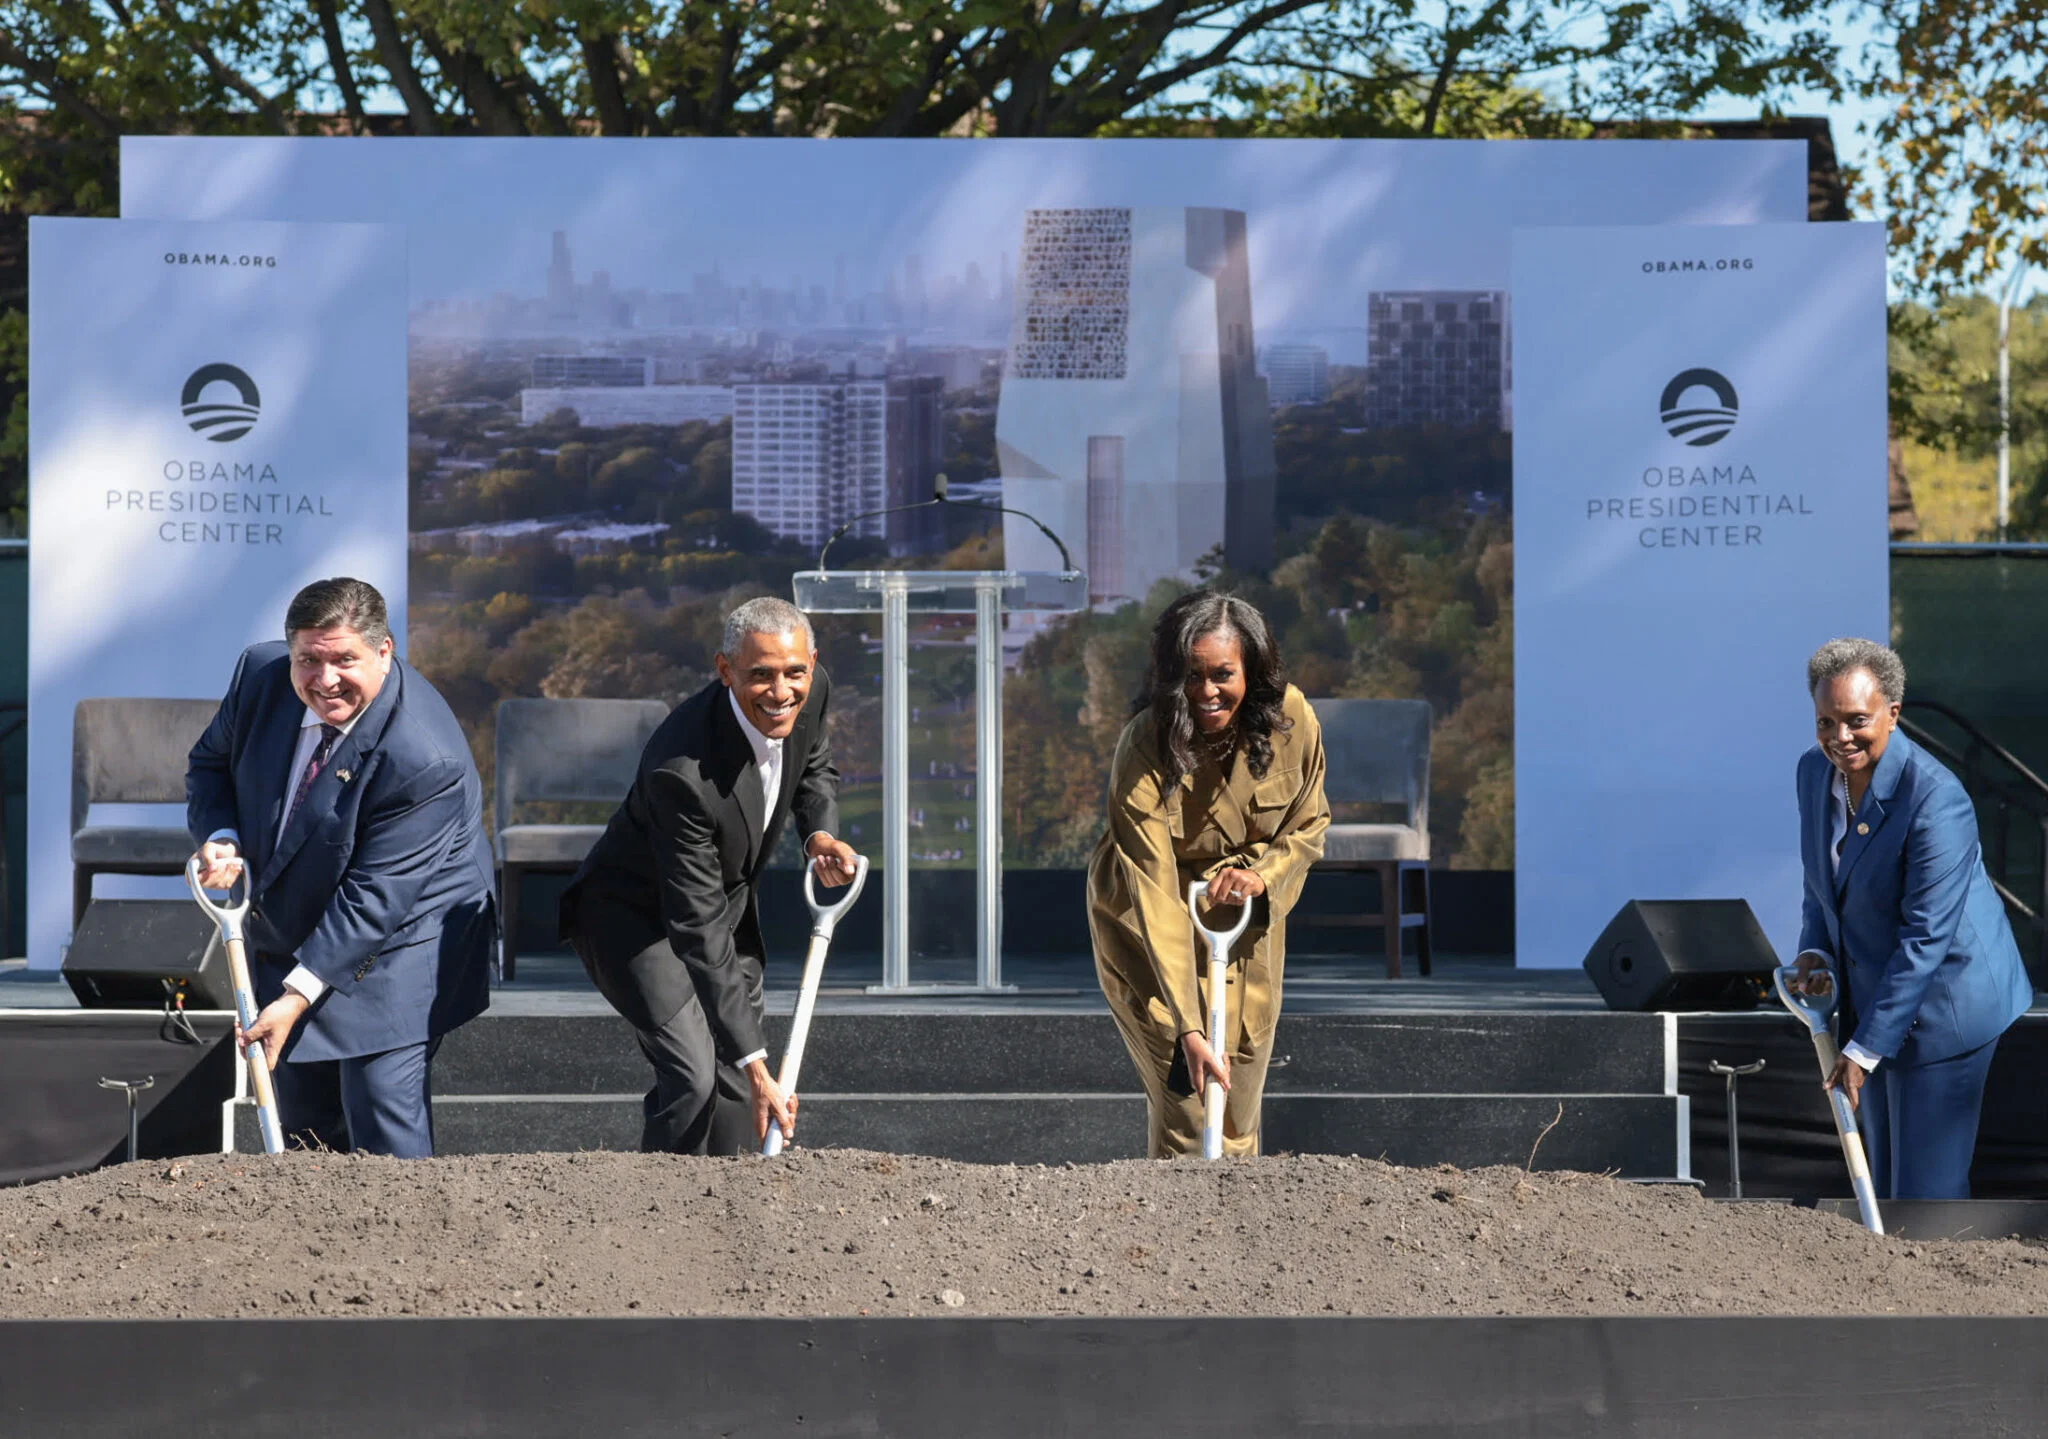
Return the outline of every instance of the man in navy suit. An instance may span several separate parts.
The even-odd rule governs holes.
[[[1870,640],[1842,639],[1823,645],[1808,664],[1818,743],[1800,759],[1797,778],[1805,884],[1798,970],[1804,987],[1823,994],[1831,981],[1841,984],[1842,1055],[1826,1087],[1843,1089],[1857,1108],[1879,1198],[1966,1198],[1985,1082],[1999,1038],[2034,999],[2003,905],[1982,863],[1976,814],[1970,797],[1953,774],[1896,729],[1906,679],[1895,652]]]
[[[433,1154],[429,1067],[441,1036],[488,1006],[489,963],[496,937],[492,863],[481,819],[481,784],[460,725],[435,689],[395,655],[384,600],[369,583],[339,577],[310,584],[292,600],[285,619],[286,642],[257,644],[244,651],[222,705],[188,759],[188,822],[209,888],[226,888],[246,866],[252,903],[247,925],[259,1014],[247,1037],[261,1040],[276,1076],[280,1118],[297,1143],[419,1158]]]

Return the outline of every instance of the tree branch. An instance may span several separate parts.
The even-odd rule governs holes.
[[[518,136],[528,132],[528,128],[516,105],[499,80],[477,56],[465,47],[450,49],[442,44],[434,30],[422,20],[415,20],[421,44],[436,64],[444,80],[453,85],[460,91],[474,121],[488,133],[504,136]]]
[[[389,0],[363,0],[366,15],[370,23],[378,54],[406,106],[409,121],[415,134],[423,136],[438,136],[443,132],[439,114],[412,61],[409,44],[400,33]]]
[[[53,104],[75,115],[99,132],[102,138],[118,141],[123,131],[119,122],[74,92],[73,88],[63,82],[55,67],[36,59],[15,45],[4,30],[0,30],[0,64],[11,65],[22,73],[25,79],[36,85]]]
[[[1132,80],[1118,96],[1122,109],[1127,110],[1143,103],[1187,80],[1226,64],[1244,43],[1269,23],[1319,4],[1323,0],[1276,0],[1244,16],[1207,50],[1180,63]],[[1118,68],[1124,73],[1133,75],[1140,67],[1127,63]],[[1156,54],[1160,46],[1155,45],[1152,53]]]
[[[583,31],[577,36],[602,132],[608,135],[631,135],[639,130],[621,84],[619,72],[618,39],[616,35]]]
[[[334,0],[314,0],[330,65],[343,98],[344,108],[354,135],[368,134],[367,122],[340,28]]]
[[[204,39],[191,33],[168,0],[158,0],[157,9],[167,28],[177,35],[207,68],[216,81],[255,104],[260,112],[281,134],[296,134],[296,125],[277,102],[224,63]]]

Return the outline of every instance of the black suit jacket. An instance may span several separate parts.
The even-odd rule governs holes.
[[[721,1062],[729,1063],[762,1047],[759,999],[765,957],[757,911],[757,881],[792,811],[803,835],[838,832],[837,787],[825,722],[831,684],[820,668],[792,733],[785,742],[780,794],[764,797],[752,750],[723,683],[715,679],[676,708],[648,740],[631,790],[564,893],[560,914],[561,936],[576,940],[600,992],[636,1027],[653,1031],[675,1015],[694,989],[709,1018]]]

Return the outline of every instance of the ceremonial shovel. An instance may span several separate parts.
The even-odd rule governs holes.
[[[1248,899],[1242,906],[1237,924],[1228,931],[1213,930],[1203,922],[1197,901],[1207,896],[1210,887],[1208,881],[1196,881],[1189,884],[1187,901],[1195,928],[1205,937],[1209,950],[1208,973],[1209,1016],[1207,1041],[1214,1055],[1225,1054],[1226,976],[1230,948],[1249,925],[1253,905]],[[1221,1084],[1212,1078],[1205,1087],[1205,1118],[1203,1134],[1203,1153],[1205,1160],[1222,1158],[1225,1094]]]
[[[1863,1222],[1870,1231],[1881,1236],[1885,1232],[1857,1120],[1847,1095],[1839,1088],[1827,1090],[1836,1127]],[[1797,973],[1795,966],[1778,967],[1774,976],[1776,992],[1784,1006],[1807,1026],[1818,1058],[1824,1082],[1835,1070],[1839,1051],[1828,1028],[1838,1001],[1831,974],[1829,994],[1820,998],[1799,995],[1792,987]]]
[[[837,923],[860,895],[870,866],[866,856],[857,856],[855,873],[842,898],[830,907],[819,904],[814,888],[815,868],[806,864],[803,883],[804,897],[812,915],[812,927],[797,1004],[777,1083],[785,1095],[793,1097],[818,992],[827,951]],[[772,1120],[761,1154],[772,1157],[782,1152],[785,1140],[779,1121]]]
[[[241,924],[250,909],[246,867],[240,868],[237,878],[227,891],[227,903],[213,901],[200,883],[200,857],[196,854],[187,863],[186,878],[196,901],[217,924],[228,958],[240,1026],[245,1034],[255,1025],[257,1013]],[[270,1070],[260,1039],[247,1044],[246,1053],[252,1090],[257,1100],[259,1125],[266,1154],[280,1154],[285,1146]],[[234,902],[235,889],[240,887],[243,897],[239,904]]]

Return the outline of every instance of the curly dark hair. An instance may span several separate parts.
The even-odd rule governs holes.
[[[1133,713],[1150,711],[1159,755],[1173,784],[1196,768],[1195,726],[1186,690],[1193,647],[1206,636],[1225,632],[1238,638],[1247,692],[1235,718],[1236,744],[1244,750],[1251,773],[1263,779],[1272,761],[1272,735],[1292,728],[1283,711],[1286,682],[1280,649],[1260,611],[1237,596],[1201,588],[1176,599],[1159,617],[1154,626],[1144,692]]]

